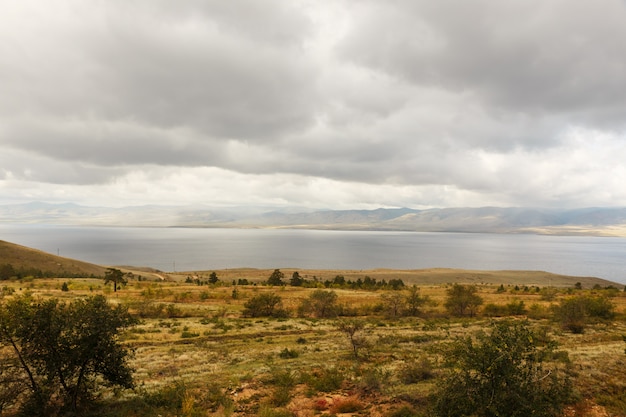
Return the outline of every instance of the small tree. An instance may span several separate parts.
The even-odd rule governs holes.
[[[62,398],[65,406],[75,411],[80,401],[88,401],[103,381],[106,385],[127,388],[133,387],[132,370],[127,364],[128,352],[116,339],[119,330],[131,325],[135,322],[124,306],[110,307],[103,296],[99,295],[65,304],[53,299],[38,303],[24,297],[13,300],[0,309],[0,343],[6,347],[12,371],[23,388],[29,392],[29,404],[40,413],[50,405],[49,400],[54,397]]]
[[[336,326],[339,331],[346,335],[350,342],[353,355],[355,359],[359,359],[359,352],[368,347],[369,343],[367,339],[363,334],[365,327],[365,322],[358,319],[352,319],[348,320],[341,320],[337,322]]]
[[[302,316],[310,315],[315,317],[322,318],[336,317],[338,313],[339,307],[337,303],[338,296],[334,291],[328,290],[317,289],[310,294],[307,298],[303,300],[298,309],[298,313]]]
[[[211,284],[215,284],[219,282],[219,279],[217,273],[214,271],[210,274],[209,279],[209,283]]]
[[[454,284],[451,288],[447,290],[447,299],[445,303],[445,307],[451,314],[459,316],[469,315],[471,317],[475,316],[478,310],[478,307],[483,304],[483,299],[476,294],[477,290],[475,286],[469,285]]]
[[[403,294],[395,291],[392,293],[385,293],[380,296],[385,312],[388,317],[398,317],[403,314],[406,303],[406,299]]]
[[[122,286],[127,284],[127,280],[125,274],[121,270],[114,268],[108,268],[105,272],[104,284],[106,285],[112,282],[114,286],[114,292],[118,291],[117,290],[118,286]]]
[[[290,280],[290,285],[293,286],[297,286],[295,287],[301,286],[304,282],[304,280],[300,275],[298,271],[294,271]]]
[[[267,284],[273,286],[281,286],[285,285],[284,280],[284,273],[279,270],[280,269],[275,269],[271,275],[268,279]]]
[[[405,297],[406,311],[407,316],[417,316],[421,314],[421,310],[422,306],[429,302],[428,296],[422,297],[419,292],[419,288],[415,285],[409,287]]]
[[[281,317],[286,316],[286,311],[282,309],[282,298],[276,294],[270,293],[256,295],[244,304],[244,308],[243,315],[249,317]]]
[[[540,345],[540,338],[529,328],[527,322],[504,321],[492,324],[491,333],[479,332],[475,339],[468,337],[457,340],[447,354],[447,362],[454,370],[443,382],[433,397],[433,415],[438,416],[472,416],[481,417],[504,416],[516,417],[537,416],[546,417],[560,415],[565,404],[571,399],[572,388],[568,378],[555,366],[547,368],[544,363],[551,355],[556,347],[555,343],[549,341]]]

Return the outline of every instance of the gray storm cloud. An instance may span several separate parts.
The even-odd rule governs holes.
[[[115,196],[115,186],[141,180],[156,186],[173,172],[185,171],[186,181],[206,168],[217,169],[221,176],[205,186],[236,193],[233,177],[250,176],[267,194],[257,199],[297,204],[332,205],[333,199],[343,198],[338,204],[405,204],[626,205],[626,191],[615,188],[625,176],[622,163],[626,154],[626,4],[616,0],[603,2],[571,1],[378,1],[321,3],[312,1],[192,1],[176,4],[165,1],[71,1],[49,2],[26,0],[18,2],[0,1],[0,198],[8,199],[19,185],[40,190],[47,184],[70,187],[108,184]],[[299,184],[306,191],[262,185],[269,177]],[[378,202],[363,196],[363,186],[384,187]],[[318,179],[329,184],[325,191],[316,186]]]

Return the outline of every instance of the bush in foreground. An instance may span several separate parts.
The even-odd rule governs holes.
[[[565,404],[571,399],[572,389],[567,377],[562,375],[556,366],[549,368],[544,366],[544,362],[553,352],[556,346],[551,341],[540,345],[538,341],[543,339],[536,336],[526,322],[504,321],[492,325],[491,333],[480,332],[474,340],[470,337],[459,339],[448,353],[448,360],[454,371],[445,379],[437,393],[433,397],[433,413],[437,416],[505,416],[515,417],[536,416],[547,417],[560,415]]]
[[[3,406],[13,402],[24,407],[27,415],[44,415],[51,412],[56,399],[61,398],[64,407],[75,411],[79,404],[87,403],[97,391],[100,384],[129,388],[133,386],[132,371],[127,362],[129,352],[117,340],[117,333],[135,322],[124,306],[110,307],[104,296],[100,295],[63,304],[55,299],[35,301],[27,297],[19,297],[0,307],[0,350],[4,349],[1,366],[11,371],[0,373],[0,385],[5,389],[11,387],[12,398],[2,398]]]

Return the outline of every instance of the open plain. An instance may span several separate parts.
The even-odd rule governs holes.
[[[111,303],[125,305],[141,321],[120,335],[122,343],[135,352],[131,361],[137,386],[134,390],[103,392],[96,408],[88,412],[98,416],[253,416],[304,416],[323,415],[416,416],[427,415],[432,395],[446,373],[444,353],[451,342],[487,328],[494,320],[526,321],[539,333],[558,342],[561,362],[567,367],[576,395],[566,411],[569,416],[626,416],[626,343],[626,292],[616,284],[592,278],[576,278],[531,271],[469,271],[442,269],[411,271],[389,270],[353,271],[319,270],[282,270],[285,285],[266,285],[273,270],[241,269],[168,273],[123,268],[128,284],[115,292],[99,278],[26,278],[1,282],[5,299],[24,293],[37,299],[55,298],[69,300],[103,293]],[[554,308],[565,299],[582,296],[608,299],[615,313],[610,320],[590,321],[579,334],[567,330],[555,319]],[[483,301],[473,315],[454,315],[446,307],[446,301],[453,284],[472,286]],[[335,313],[325,316],[303,311],[300,306],[317,290],[336,294]],[[249,314],[247,302],[263,295],[279,296],[282,313],[271,316]],[[412,286],[422,301],[414,315],[406,312],[404,301]],[[359,321],[359,346],[355,346],[339,323]],[[306,285],[288,285],[295,272]],[[369,288],[354,287],[360,282],[375,282],[380,285]],[[379,284],[401,281],[404,285],[395,289]]]

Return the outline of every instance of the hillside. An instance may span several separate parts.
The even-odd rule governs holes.
[[[45,273],[50,273],[57,274],[66,273],[73,276],[77,275],[90,276],[104,276],[106,268],[104,267],[80,261],[54,255],[41,251],[4,241],[0,241],[0,265],[10,265],[17,270],[39,270]]]

